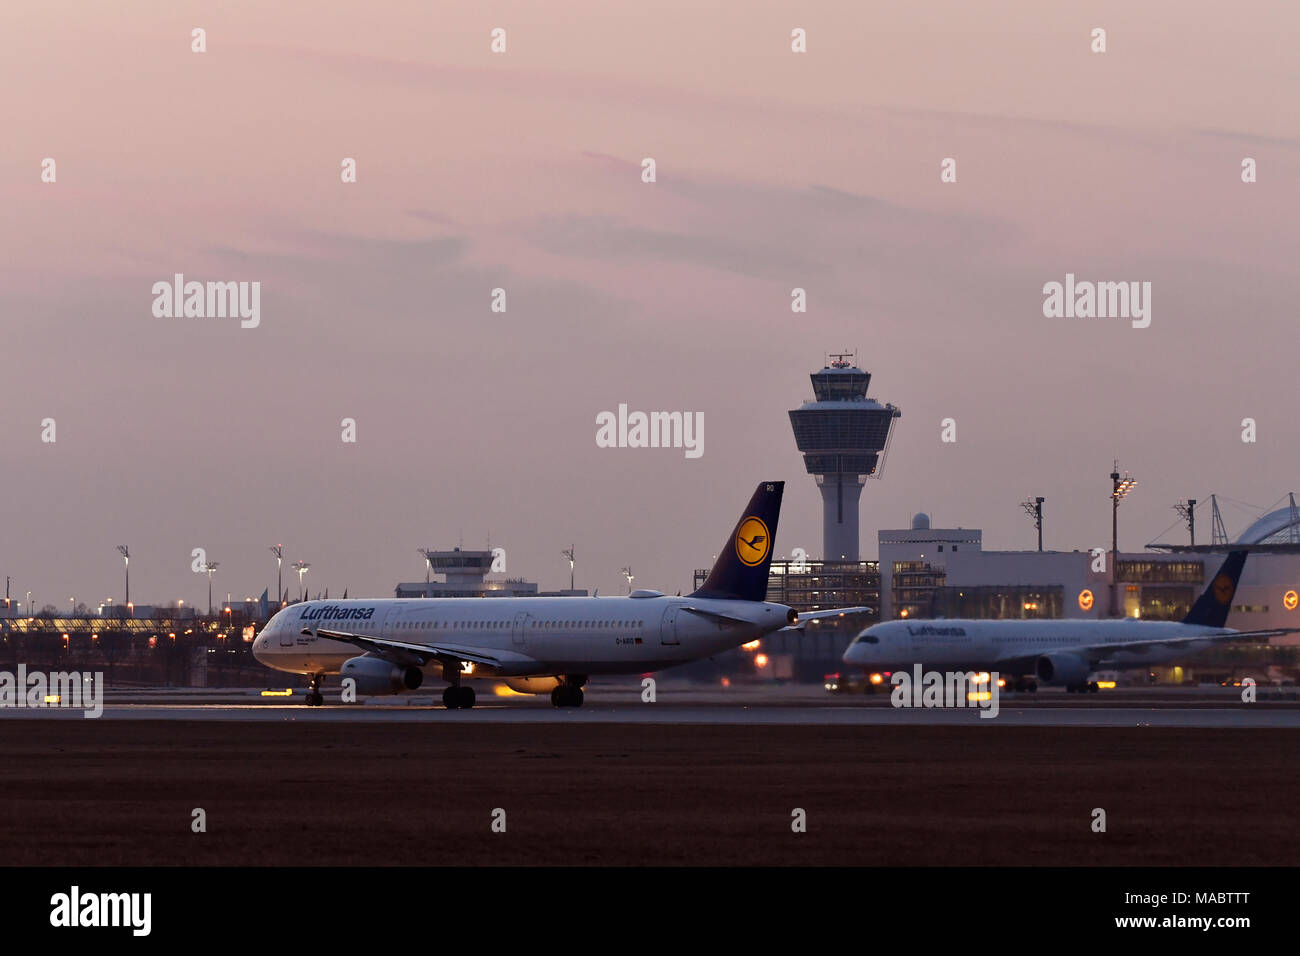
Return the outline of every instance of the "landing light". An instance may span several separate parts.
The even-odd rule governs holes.
[[[760,645],[760,640],[755,640],[741,645],[741,649],[748,651],[755,651]]]

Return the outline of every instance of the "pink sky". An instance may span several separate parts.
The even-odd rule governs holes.
[[[1300,485],[1293,356],[1300,169],[1298,7],[1279,3],[662,3],[222,4],[151,2],[115,9],[18,1],[1,7],[0,308],[5,318],[3,572],[45,604],[121,596],[119,542],[133,546],[133,598],[206,600],[206,581],[188,570],[194,546],[221,562],[215,592],[254,595],[273,580],[272,542],[313,563],[312,587],[374,595],[423,574],[416,547],[505,545],[512,572],[558,587],[568,574],[559,549],[577,543],[580,584],[614,593],[629,562],[639,583],[675,592],[714,554],[758,479],[789,482],[777,547],[820,553],[820,501],[794,446],[784,412],[809,396],[807,376],[833,350],[858,347],[876,396],[904,409],[884,478],[863,492],[863,554],[875,556],[875,531],[929,510],[937,524],[984,528],[989,547],[1032,547],[1033,529],[1016,504],[1030,493],[1047,496],[1047,545],[1070,550],[1108,541],[1107,474],[1114,456],[1142,482],[1121,516],[1121,545],[1136,549],[1174,522],[1173,502],[1214,492],[1263,506]],[[1065,276],[1153,282],[1153,325],[1043,318],[1041,286]],[[153,318],[151,285],[179,271],[192,278],[262,282],[262,324]],[[705,454],[595,447],[594,415],[619,406],[704,412]],[[342,157],[358,159],[359,183],[339,183]],[[942,157],[957,157],[958,183],[938,182]],[[790,314],[793,286],[808,289],[809,313]],[[958,443],[940,444],[940,419],[958,419]],[[357,445],[338,441],[343,416],[358,420]],[[791,28],[808,30],[808,54],[789,52]],[[489,30],[507,29],[508,53],[490,54]],[[1245,416],[1259,421],[1258,444],[1238,440]],[[1258,160],[1259,183],[1240,183],[1244,156]],[[495,286],[510,296],[505,316],[487,310]],[[192,27],[207,29],[208,53],[190,53]],[[642,157],[657,159],[658,183],[640,183]],[[57,419],[57,444],[39,442],[42,418]],[[1089,52],[1095,26],[1108,29],[1108,53]],[[39,182],[45,156],[57,160],[58,183]],[[1226,510],[1230,532],[1252,515]]]

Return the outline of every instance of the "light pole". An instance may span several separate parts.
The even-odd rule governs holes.
[[[561,554],[569,560],[571,576],[570,587],[570,591],[574,590],[574,578],[575,556],[576,547],[573,545],[568,549],[562,550]]]
[[[215,571],[219,565],[219,562],[210,562],[205,563],[204,568],[208,576],[209,592],[208,617],[212,617],[212,578]]]
[[[125,599],[124,603],[130,605],[129,584],[129,547],[124,545],[120,545],[116,547],[124,559],[125,583]]]
[[[1112,485],[1112,544],[1110,617],[1119,617],[1117,585],[1117,521],[1119,502],[1136,486],[1137,481],[1131,478],[1126,470],[1122,478],[1118,472],[1118,463],[1116,459],[1111,475]]]
[[[277,604],[281,607],[283,607],[282,570],[283,547],[280,543],[268,549],[277,557]]]
[[[1038,496],[1026,499],[1022,504],[1022,507],[1025,511],[1034,521],[1038,536],[1038,551],[1042,552],[1043,548],[1042,537],[1042,505],[1045,500],[1043,496]]]
[[[1195,547],[1195,518],[1194,511],[1197,501],[1196,499],[1188,499],[1184,502],[1181,502],[1174,506],[1177,513],[1186,521],[1189,532],[1191,546]]]
[[[300,594],[299,601],[303,601],[303,577],[311,567],[310,563],[300,560],[290,566],[297,572],[299,577],[300,589]]]

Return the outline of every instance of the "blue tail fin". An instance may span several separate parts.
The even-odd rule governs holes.
[[[1183,623],[1220,628],[1224,627],[1248,552],[1242,550],[1230,552],[1223,564],[1206,589],[1200,596],[1184,619]]]
[[[727,540],[703,585],[690,596],[698,598],[716,598],[762,602],[766,599],[770,564],[772,559],[784,484],[778,481],[760,483],[730,536]]]

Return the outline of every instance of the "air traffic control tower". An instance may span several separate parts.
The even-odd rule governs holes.
[[[824,501],[824,559],[828,561],[859,561],[859,499],[866,477],[880,477],[894,422],[902,414],[897,407],[866,397],[871,375],[851,364],[852,353],[832,354],[828,365],[811,376],[815,399],[788,413],[798,448],[803,453],[807,472],[815,476]]]

